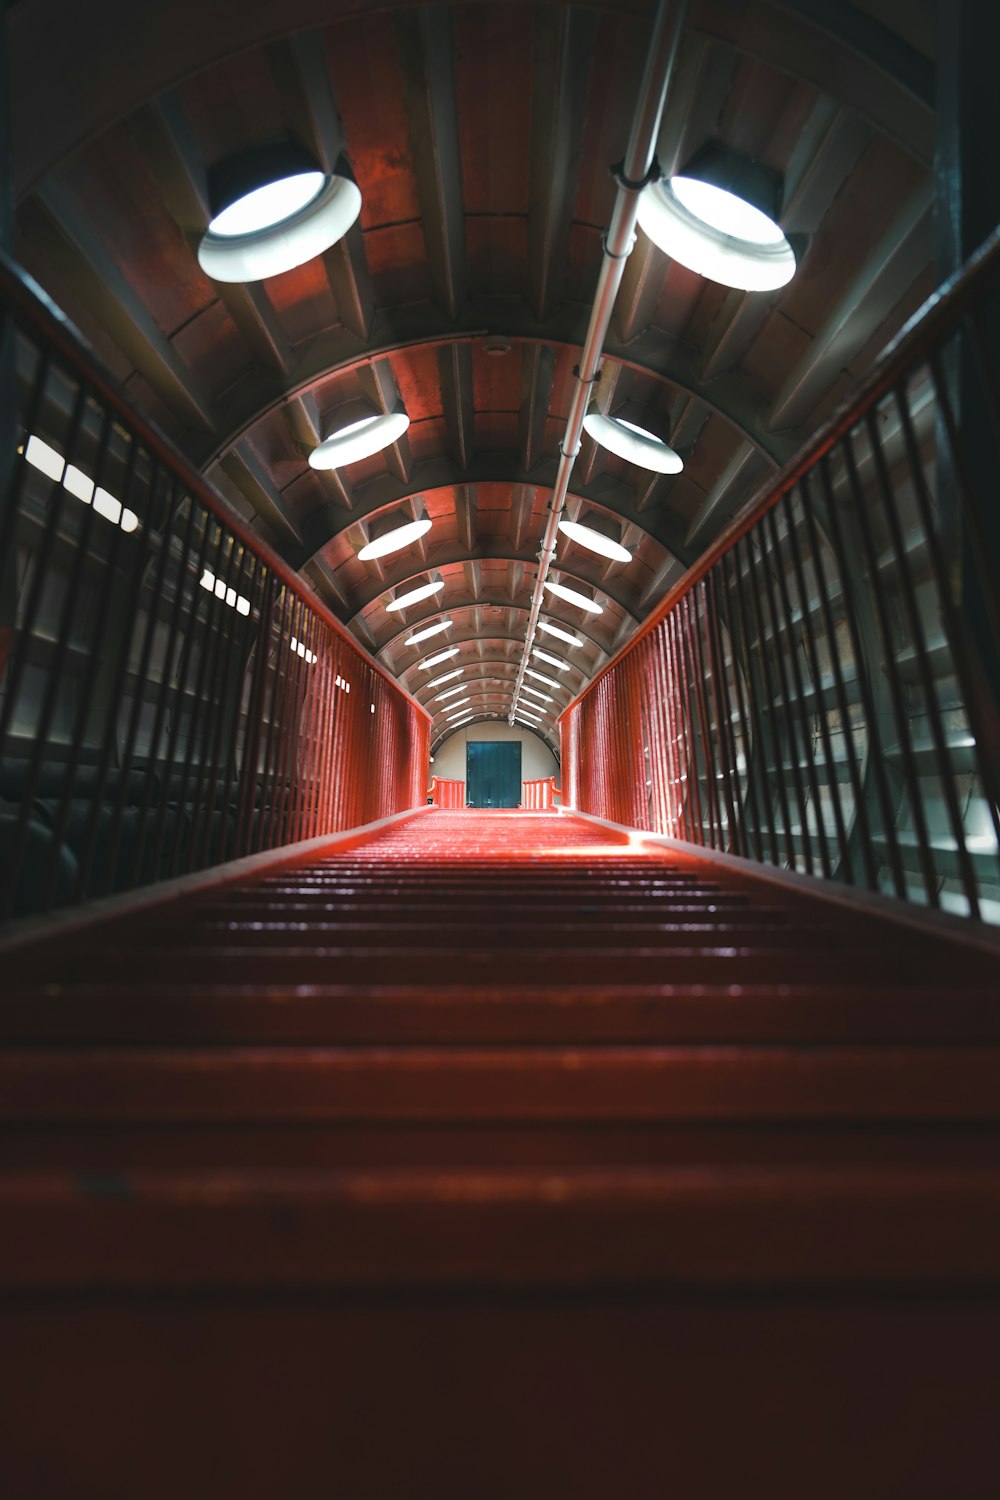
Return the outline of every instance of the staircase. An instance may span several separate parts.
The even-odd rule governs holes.
[[[295,1496],[743,1500],[969,1497],[996,1493],[996,1351],[1000,1344],[1000,963],[991,949],[865,914],[565,815],[423,810],[359,846],[6,949],[0,1084],[1,1470],[10,1496],[188,1498]]]

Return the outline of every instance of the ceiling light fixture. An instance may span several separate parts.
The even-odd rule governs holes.
[[[392,412],[372,414],[350,422],[333,432],[309,454],[308,464],[315,470],[332,470],[374,455],[398,440],[409,427],[409,417],[400,404]]]
[[[779,175],[718,140],[703,145],[679,175],[649,184],[639,197],[638,224],[655,244],[674,260],[709,279],[746,291],[774,290],[788,283],[797,268],[794,253],[779,224],[783,186]]]
[[[565,671],[570,669],[570,664],[565,662],[540,648],[535,645],[532,649],[532,654],[541,660],[561,671]]]
[[[545,588],[566,602],[574,605],[589,613],[598,614],[603,613],[603,606],[599,605],[594,599],[583,594],[576,590],[547,578],[544,584]]]
[[[463,674],[465,667],[459,667],[429,681],[422,686],[432,688],[454,679]]]
[[[583,420],[584,429],[597,444],[629,462],[652,471],[669,474],[681,472],[683,466],[682,458],[653,430],[619,416],[610,416],[592,410]],[[560,522],[560,528],[583,545],[600,552],[602,548],[581,534],[595,528],[580,527],[571,522]],[[632,557],[622,547],[619,552],[609,551],[601,554],[624,561]]]
[[[559,531],[579,545],[608,559],[619,562],[631,562],[632,555],[613,534],[615,527],[612,521],[594,517],[596,524],[588,525],[568,520],[559,521]]]
[[[216,282],[237,283],[257,281],[291,270],[320,254],[343,237],[358,217],[363,199],[344,158],[339,159],[334,172],[324,173],[314,158],[292,141],[283,141],[257,147],[226,160],[210,170],[208,188],[213,217],[198,247],[198,261],[203,271]]]
[[[459,653],[460,647],[456,645],[448,648],[426,659],[419,664],[421,670],[427,670]]]
[[[521,692],[529,693],[543,701],[549,703],[554,701],[551,695],[545,693],[538,689],[533,688],[526,684],[522,684]]]
[[[525,668],[525,675],[529,676],[534,680],[544,683],[548,686],[558,689],[565,687],[565,685],[557,680],[536,671],[531,668]]]
[[[408,646],[413,646],[445,630],[454,622],[448,617],[422,629],[409,636],[404,644]]]
[[[396,597],[385,606],[387,612],[395,612],[409,607],[433,595],[444,587],[443,579],[419,586],[402,595]]]
[[[537,623],[538,629],[562,641],[573,648],[579,647],[584,644],[583,640],[558,626],[540,618]]]
[[[459,699],[449,707],[456,708],[471,701],[471,697]],[[438,695],[442,698],[451,696],[452,693],[456,691],[461,691],[461,689],[453,689],[446,694]]]
[[[466,691],[467,684],[460,684],[457,686],[449,689],[442,693],[436,695],[434,701],[439,702],[451,698],[457,693]],[[462,702],[466,702],[470,700],[467,698],[458,701]],[[451,707],[458,706],[453,704]]]
[[[372,560],[387,556],[405,548],[426,534],[431,529],[432,521],[425,516],[400,522],[401,516],[397,513],[388,517],[376,518],[369,527],[369,540],[357,553],[358,559],[364,561]]]

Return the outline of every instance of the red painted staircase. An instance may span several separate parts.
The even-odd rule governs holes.
[[[6,1494],[61,1497],[402,1496],[764,1500],[993,1496],[1000,1485],[996,1408],[1000,1310],[1000,963],[987,949],[889,922],[561,815],[424,812],[351,849],[7,951],[0,1062],[0,1346],[5,1352],[0,1447]]]

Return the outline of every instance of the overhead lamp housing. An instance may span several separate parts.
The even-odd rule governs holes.
[[[410,646],[417,644],[438,634],[450,627],[453,622],[452,617],[446,617],[414,633],[408,637],[404,644]]]
[[[570,669],[570,664],[566,662],[537,646],[533,646],[531,654],[562,672]]]
[[[553,623],[544,620],[540,618],[537,623],[538,629],[564,642],[571,647],[575,648],[584,644],[583,640]]]
[[[683,460],[652,428],[620,415],[607,415],[594,410],[585,415],[583,428],[597,444],[627,461],[651,471],[662,473],[679,473],[683,467]],[[560,523],[562,527],[573,523]]]
[[[648,184],[638,200],[638,224],[660,249],[684,266],[723,285],[749,291],[778,289],[791,279],[796,269],[795,254],[780,226],[782,183],[779,175],[719,140],[704,144],[679,174]]]
[[[384,413],[372,412],[368,407],[368,414],[353,416],[360,406],[355,403],[350,418],[326,437],[309,455],[308,462],[313,469],[324,471],[337,469],[375,454],[399,440],[409,427],[409,418],[401,402],[397,404],[392,411]],[[359,408],[363,414],[366,408],[365,404]]]
[[[559,531],[580,546],[610,560],[621,562],[631,562],[633,556],[620,542],[620,530],[610,517],[591,513],[586,524],[564,519],[559,522]]]
[[[445,586],[443,580],[437,580],[416,587],[392,599],[385,607],[387,612],[396,612],[416,604],[438,592]]]
[[[291,270],[327,250],[347,232],[360,213],[362,196],[345,159],[340,157],[333,172],[325,173],[312,155],[293,141],[278,141],[253,148],[218,164],[209,171],[208,190],[212,218],[197,250],[200,268],[214,280],[227,283],[253,282]]]
[[[575,589],[552,580],[546,578],[544,587],[559,598],[582,609],[588,613],[599,614],[603,613],[603,606],[597,603],[594,598],[586,595]]]
[[[423,514],[413,519],[398,511],[387,516],[375,517],[369,525],[368,534],[369,540],[357,553],[358,559],[364,561],[373,560],[390,555],[407,547],[431,530],[432,521]]]
[[[425,659],[419,663],[420,670],[428,670],[459,653],[460,649],[459,645],[453,645]]]

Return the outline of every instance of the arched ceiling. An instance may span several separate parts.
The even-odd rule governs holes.
[[[71,315],[125,387],[384,665],[435,714],[435,739],[447,722],[419,662],[451,643],[487,714],[509,712],[557,461],[615,187],[608,167],[622,157],[650,28],[652,5],[520,5],[491,0],[447,6],[211,0],[92,0],[21,0],[9,9],[14,156],[20,188],[18,257]],[[561,538],[552,576],[593,593],[605,610],[596,617],[553,599],[545,614],[584,641],[575,651],[538,638],[572,663],[551,707],[558,713],[775,468],[786,461],[931,288],[932,64],[914,6],[697,0],[691,5],[657,148],[666,169],[717,135],[785,175],[784,225],[801,255],[797,277],[779,293],[732,292],[671,263],[639,233],[616,305],[596,399],[603,410],[646,413],[667,429],[686,466],[676,477],[646,473],[585,441],[571,479],[568,516],[616,520],[633,561],[611,564]],[[202,274],[194,252],[208,218],[206,171],[236,149],[292,134],[329,166],[345,150],[363,193],[362,217],[343,242],[299,269],[254,285],[220,287]],[[412,424],[394,448],[336,472],[316,473],[306,460],[342,408],[361,399],[383,410],[402,400]],[[357,559],[375,521],[420,513],[434,524],[418,544],[376,563]],[[401,614],[385,609],[397,588],[435,578],[441,592]],[[413,648],[407,636],[447,614],[450,628]]]

